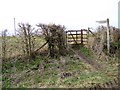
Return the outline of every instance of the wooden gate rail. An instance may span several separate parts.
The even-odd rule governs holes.
[[[80,44],[85,45],[85,43],[87,43],[88,38],[87,33],[88,35],[88,30],[84,29],[80,29],[82,30],[70,30],[66,31],[66,35],[67,43],[72,44],[70,43],[75,44]]]

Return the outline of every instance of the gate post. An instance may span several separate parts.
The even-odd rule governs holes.
[[[65,32],[66,38],[65,36],[66,40],[65,38],[66,42],[66,49],[68,45],[67,46],[68,43],[67,32],[66,30]]]
[[[83,46],[83,30],[81,28],[81,43]]]

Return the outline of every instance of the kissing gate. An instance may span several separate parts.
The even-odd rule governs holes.
[[[67,44],[76,44],[87,45],[88,41],[88,30],[84,29],[80,29],[82,30],[70,30],[66,31],[66,34]]]

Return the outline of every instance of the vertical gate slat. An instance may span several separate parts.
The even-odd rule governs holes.
[[[83,30],[81,30],[81,43],[83,46]]]
[[[86,43],[88,39],[88,35],[87,37],[88,33],[88,30],[84,29],[80,29],[82,30],[70,30],[66,31],[66,39],[68,44],[70,42],[71,44],[71,42],[75,44],[82,44],[83,45],[85,41]],[[70,35],[71,37],[72,38],[69,37]],[[84,44],[86,45],[87,43]],[[85,31],[85,35],[84,33]],[[87,40],[86,41],[86,39],[87,39]]]

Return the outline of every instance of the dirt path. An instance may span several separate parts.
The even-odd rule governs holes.
[[[75,50],[71,48],[70,50],[76,55],[76,58],[80,58],[78,59],[85,63],[87,63],[93,67],[97,70],[104,70],[105,69],[104,65],[100,65],[102,64],[96,62],[95,59],[95,58],[88,59],[83,53],[77,50]],[[92,87],[91,87],[88,89],[86,90],[103,90],[101,89],[105,90],[103,89],[114,90],[119,90],[118,87],[118,78],[115,78],[117,79],[113,79],[112,81],[107,82],[103,84],[97,84],[96,86]]]
[[[73,52],[75,53],[73,54],[77,55],[75,56],[85,63],[88,63],[89,64],[97,70],[101,70],[105,68],[104,67],[95,61],[93,58],[89,59],[81,52],[77,50],[69,49]]]

